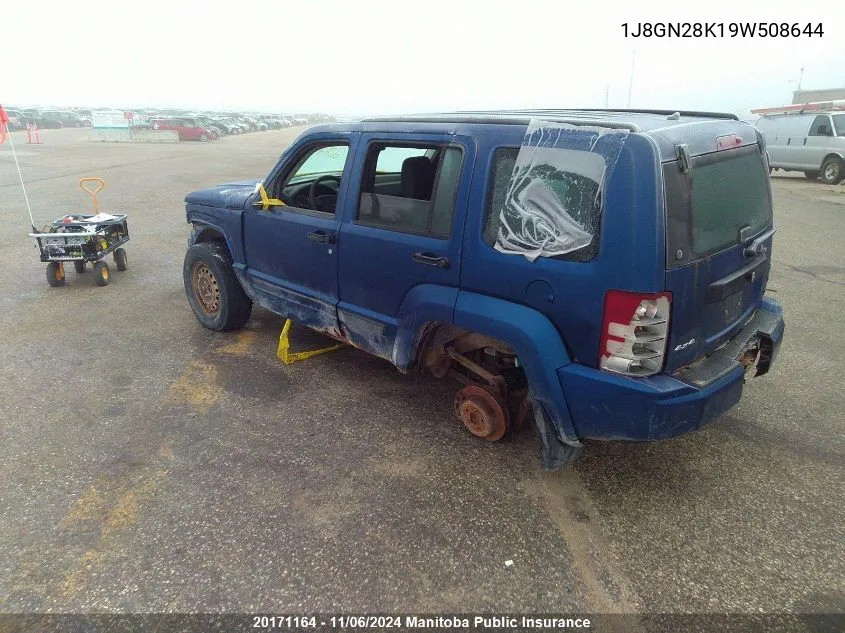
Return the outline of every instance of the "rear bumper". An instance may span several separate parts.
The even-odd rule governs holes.
[[[747,343],[756,336],[762,341],[756,376],[766,373],[776,357],[785,330],[781,306],[775,301],[764,299],[763,304],[746,327],[722,348],[694,365],[695,369],[684,368],[672,375],[662,374],[647,378],[631,378],[575,364],[560,368],[559,374],[575,429],[579,438],[611,440],[649,441],[663,439],[694,431],[713,421],[739,402],[746,372],[732,354],[741,354]]]

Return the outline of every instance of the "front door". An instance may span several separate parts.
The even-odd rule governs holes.
[[[413,134],[384,136],[372,134],[362,136],[352,180],[354,190],[347,203],[342,231],[339,276],[340,290],[339,317],[344,334],[355,346],[391,361],[403,304],[412,312],[421,296],[432,293],[441,297],[456,297],[459,283],[461,242],[471,169],[474,158],[474,143],[469,139],[448,135]]]
[[[337,335],[338,267],[338,236],[341,219],[340,212],[346,189],[347,172],[352,154],[352,138],[317,139],[289,153],[287,160],[282,160],[263,184],[267,197],[256,193],[248,202],[244,217],[244,233],[246,260],[246,276],[252,295],[263,307],[310,327]]]

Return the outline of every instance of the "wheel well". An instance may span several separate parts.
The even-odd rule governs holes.
[[[418,364],[423,363],[426,352],[435,347],[451,344],[460,339],[465,342],[462,347],[476,349],[483,347],[491,347],[502,353],[514,354],[513,349],[506,343],[498,339],[449,324],[440,322],[428,322],[423,327],[420,335],[415,357]]]
[[[836,153],[830,153],[823,158],[822,165],[823,165],[830,159],[834,158],[840,161],[840,162],[845,161],[842,156]]]
[[[492,374],[499,374],[498,369],[506,370],[518,368],[517,354],[511,346],[504,342],[489,336],[440,322],[429,322],[423,328],[415,357],[415,366],[422,371],[427,370],[438,377],[442,377],[452,368],[462,363],[460,357],[472,358],[478,363],[483,365]],[[499,361],[505,358],[505,365],[498,367],[481,360],[486,355]]]
[[[200,225],[199,226],[195,225],[195,230],[200,231],[196,238],[195,243],[217,241],[221,242],[228,247],[225,237],[218,229],[210,227],[204,227]]]
[[[502,341],[483,334],[442,323],[428,323],[423,329],[415,361],[418,370],[427,371],[437,378],[448,376],[464,386],[458,393],[459,400],[474,389],[481,388],[505,408],[503,423],[510,428],[522,428],[526,423],[532,410],[529,383],[515,351],[511,346]]]

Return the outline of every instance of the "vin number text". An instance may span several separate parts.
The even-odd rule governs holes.
[[[622,23],[624,37],[643,38],[751,38],[756,37],[771,38],[823,37],[823,27],[822,23],[779,23],[775,22],[725,23],[688,23],[659,22],[655,23]]]

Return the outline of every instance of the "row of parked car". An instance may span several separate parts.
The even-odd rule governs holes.
[[[85,110],[32,109],[5,108],[6,112],[9,117],[9,129],[14,130],[24,129],[30,124],[34,124],[43,129],[52,129],[68,127],[90,127],[92,124],[91,111]]]
[[[137,119],[132,123],[137,127],[148,127],[154,129],[178,131],[180,140],[197,140],[202,141],[215,140],[227,135],[236,135],[259,131],[279,129],[325,120],[325,116],[319,115],[288,117],[277,115],[262,114],[254,115],[226,114],[199,114],[193,113],[179,114],[152,112],[138,113]]]
[[[181,140],[194,140],[203,141],[214,140],[226,135],[235,135],[253,132],[280,129],[328,120],[329,116],[319,114],[301,115],[249,114],[225,112],[197,112],[146,110],[133,110],[131,114],[131,124],[138,128],[163,129],[177,131]],[[15,108],[5,108],[9,118],[9,129],[14,130],[25,129],[27,125],[34,124],[43,129],[51,129],[69,127],[89,127],[93,125],[94,111],[87,109],[55,109]]]

